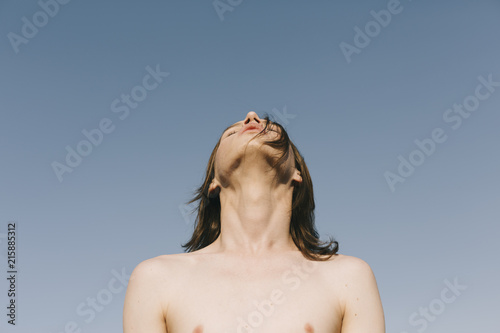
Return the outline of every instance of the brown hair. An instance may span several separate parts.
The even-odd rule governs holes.
[[[315,217],[314,212],[315,206],[312,181],[304,159],[297,148],[291,141],[283,126],[276,122],[270,120],[267,114],[264,119],[266,120],[264,129],[255,136],[252,140],[266,132],[268,126],[272,124],[280,128],[280,137],[273,141],[267,141],[263,143],[281,151],[281,155],[272,167],[280,166],[287,160],[290,146],[294,154],[296,169],[301,172],[302,182],[299,186],[294,187],[292,199],[292,211],[290,225],[290,234],[295,244],[305,257],[311,260],[322,261],[328,260],[332,255],[336,254],[339,248],[337,241],[330,237],[330,242],[321,242],[314,223]],[[220,233],[221,227],[220,214],[221,208],[219,196],[209,196],[208,190],[215,173],[215,158],[222,136],[220,137],[214,148],[209,159],[203,184],[196,190],[194,198],[189,201],[187,205],[199,200],[198,204],[192,212],[197,211],[193,235],[187,243],[182,245],[187,253],[204,248],[216,240]],[[320,257],[326,255],[327,257]]]

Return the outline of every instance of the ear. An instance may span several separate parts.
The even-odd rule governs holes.
[[[209,190],[208,191],[209,197],[215,197],[219,194],[220,190],[220,185],[219,185],[217,180],[214,178],[209,186]]]
[[[292,180],[299,184],[302,183],[302,179],[301,172],[296,169],[295,168],[294,174]]]

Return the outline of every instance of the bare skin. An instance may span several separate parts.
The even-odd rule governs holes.
[[[260,138],[249,141],[259,130],[244,130],[248,124],[263,126],[263,121],[253,112],[249,112],[244,120],[223,134],[216,158],[215,176],[209,190],[212,195],[219,195],[221,203],[221,233],[215,242],[195,252],[160,256],[141,262],[134,270],[130,278],[124,306],[124,333],[228,333],[232,332],[293,333],[385,333],[384,316],[375,278],[369,265],[362,260],[354,257],[338,254],[325,261],[312,261],[305,258],[295,245],[288,231],[293,187],[303,182],[299,171],[295,168],[292,153],[281,170],[275,170],[269,166],[277,154],[272,148],[262,145]],[[263,139],[269,139],[278,133],[269,131]],[[278,181],[272,181],[278,172]]]

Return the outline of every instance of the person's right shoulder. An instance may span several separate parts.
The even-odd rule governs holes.
[[[133,270],[132,275],[136,274],[137,275],[142,275],[153,274],[164,269],[166,269],[169,264],[177,255],[173,255],[169,254],[170,255],[162,255],[144,260],[137,265]]]
[[[148,259],[141,262],[135,267],[130,276],[125,298],[123,313],[123,325],[124,333],[148,332],[153,333],[167,333],[166,320],[166,316],[168,309],[168,301],[171,297],[172,293],[172,289],[175,284],[175,274],[171,273],[176,271],[173,266],[179,265],[179,256],[175,255],[163,255]]]
[[[134,269],[131,276],[135,274],[137,276],[153,276],[159,273],[163,273],[167,270],[178,269],[180,265],[184,263],[188,260],[189,254],[187,253],[180,253],[178,254],[171,254],[161,255],[147,259],[139,263]]]
[[[163,291],[167,291],[169,286],[175,285],[175,279],[181,275],[182,269],[189,259],[188,255],[184,253],[172,254],[162,255],[144,260],[135,267],[130,276],[129,283],[132,282],[150,285]]]

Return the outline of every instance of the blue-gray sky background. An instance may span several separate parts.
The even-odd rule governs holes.
[[[193,218],[182,213],[193,189],[200,185],[210,153],[223,129],[253,111],[274,116],[286,129],[308,164],[315,190],[317,228],[323,240],[333,235],[340,243],[340,253],[359,257],[369,263],[377,278],[389,333],[416,332],[425,324],[410,324],[409,318],[422,307],[435,306],[441,313],[427,323],[426,332],[498,332],[499,266],[496,256],[499,232],[500,170],[500,87],[481,88],[482,95],[489,93],[456,130],[442,118],[446,110],[473,98],[481,77],[500,83],[500,2],[496,0],[460,1],[402,0],[390,23],[373,33],[369,44],[347,59],[339,46],[343,42],[354,45],[355,27],[362,29],[375,18],[369,12],[379,12],[395,1],[243,1],[219,17],[211,1],[72,1],[59,7],[59,11],[15,50],[8,36],[22,35],[23,19],[44,21],[37,1],[0,1],[0,111],[0,239],[2,276],[7,276],[5,232],[10,221],[17,221],[18,289],[17,327],[6,324],[7,282],[4,277],[0,285],[1,331],[59,333],[73,320],[83,332],[121,332],[124,288],[89,322],[75,310],[90,297],[103,296],[114,271],[130,273],[139,262],[155,256],[182,252],[181,244],[190,239]],[[81,131],[96,129],[103,118],[109,118],[114,128],[71,173],[64,173],[60,182],[51,165],[55,161],[65,163],[67,145],[75,149],[84,136]],[[386,171],[397,173],[400,155],[407,159],[418,146],[413,141],[431,138],[435,128],[441,128],[446,138],[405,181],[395,184],[393,192],[384,177]],[[124,120],[112,110],[111,103],[142,83],[148,67],[170,73]],[[439,309],[441,291],[455,279],[467,288],[443,309]]]

